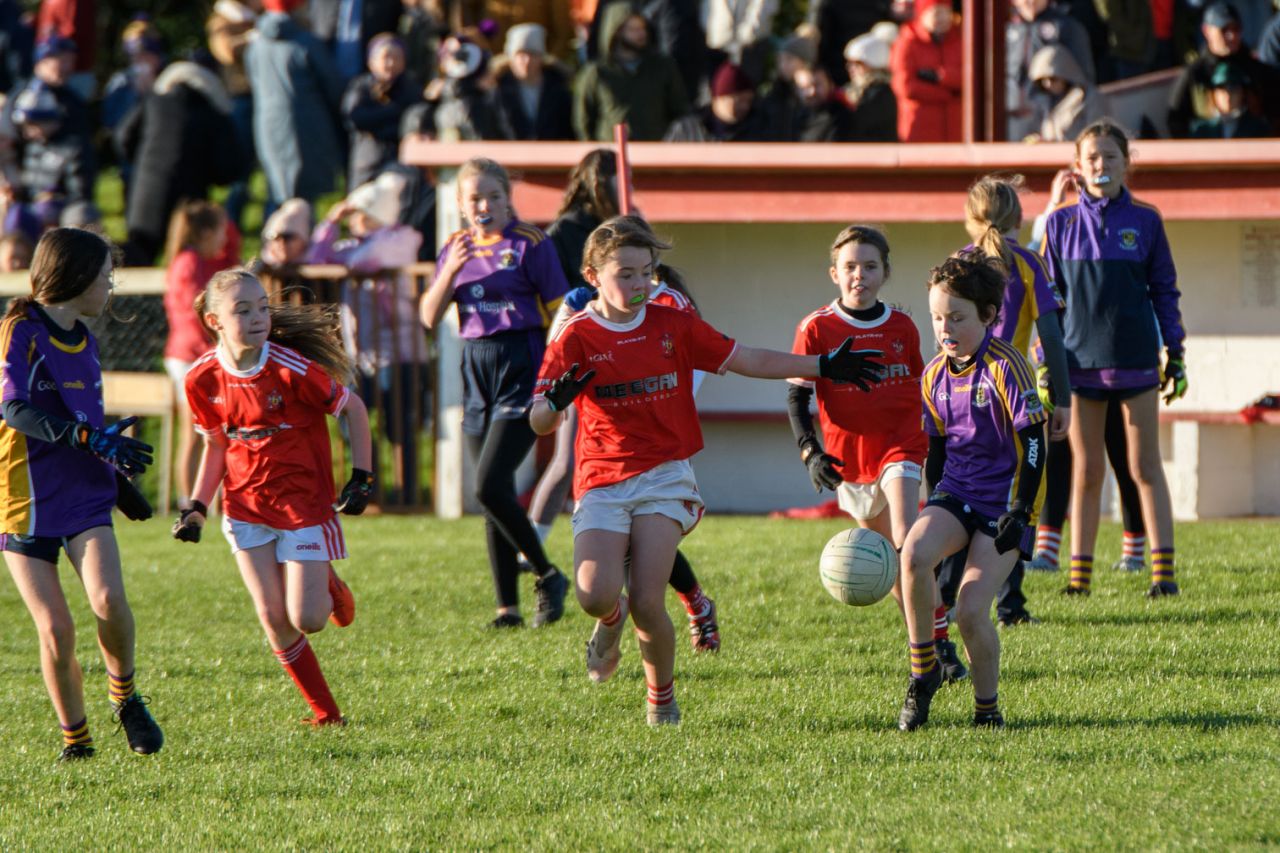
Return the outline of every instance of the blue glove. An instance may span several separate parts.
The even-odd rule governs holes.
[[[596,289],[592,287],[583,285],[573,289],[566,294],[564,298],[565,303],[573,312],[578,312],[584,309],[586,305],[596,297]]]
[[[141,441],[122,434],[124,430],[136,423],[138,417],[127,417],[101,430],[96,430],[85,424],[78,424],[73,433],[72,446],[90,453],[107,462],[119,471],[130,477],[140,474],[153,462],[153,447]]]

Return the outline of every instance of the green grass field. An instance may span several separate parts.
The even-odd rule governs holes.
[[[39,675],[34,631],[11,582],[0,583],[0,673],[0,849],[69,850],[125,845],[161,849],[537,848],[972,849],[1006,846],[1041,849],[1251,848],[1280,845],[1280,672],[1276,635],[1280,598],[1280,526],[1271,521],[1180,525],[1180,599],[1147,602],[1146,578],[1100,570],[1090,600],[1059,598],[1063,576],[1029,576],[1030,606],[1044,623],[1002,632],[1004,732],[973,731],[969,685],[944,687],[927,728],[905,736],[894,727],[906,680],[905,634],[891,601],[861,610],[832,601],[817,580],[816,555],[841,523],[711,517],[686,543],[686,551],[720,608],[724,647],[719,656],[694,658],[681,632],[675,684],[685,723],[679,729],[648,730],[638,652],[628,635],[618,676],[604,686],[586,679],[582,651],[592,623],[575,607],[551,628],[495,634],[480,627],[490,615],[491,595],[480,522],[384,516],[348,522],[348,578],[360,610],[354,626],[326,631],[312,640],[351,726],[315,732],[297,724],[306,707],[269,652],[225,545],[216,534],[194,548],[168,540],[166,521],[119,525],[129,589],[139,628],[139,679],[169,740],[156,757],[133,756],[110,724],[104,674],[82,592],[64,568],[77,619],[98,756],[71,766],[55,764],[59,730]],[[1108,563],[1119,549],[1117,530],[1106,528],[1097,555]],[[552,538],[552,557],[569,564],[567,522]],[[679,630],[685,624],[673,595],[669,599]]]

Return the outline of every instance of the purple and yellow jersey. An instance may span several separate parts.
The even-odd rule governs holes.
[[[925,368],[922,381],[925,432],[946,438],[946,459],[942,479],[935,489],[961,499],[982,513],[995,518],[1008,510],[1017,492],[1020,456],[1017,431],[1048,420],[1038,396],[1034,374],[1025,357],[1013,345],[988,333],[969,366],[962,371],[954,373],[945,354],[939,354]]]
[[[452,298],[458,305],[460,337],[472,340],[504,332],[526,330],[542,330],[549,326],[551,317],[569,288],[554,245],[539,228],[514,219],[500,235],[486,241],[472,240],[472,257],[464,264],[455,281]],[[467,236],[467,231],[458,231],[448,240],[436,260],[440,268],[457,242]]]
[[[1027,354],[1034,325],[1040,316],[1063,309],[1065,304],[1039,255],[1006,238],[1006,242],[1013,260],[1006,282],[1005,292],[999,315],[992,329],[995,336],[1011,343],[1018,352]]]
[[[82,451],[31,437],[0,421],[0,532],[40,536],[70,536],[109,522],[118,492],[112,467]],[[0,349],[4,356],[1,403],[18,399],[50,415],[101,429],[104,419],[101,375],[96,340],[82,327],[83,339],[74,346],[55,340],[33,309],[27,316],[8,318],[0,322]]]

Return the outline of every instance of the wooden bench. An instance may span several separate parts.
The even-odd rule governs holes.
[[[159,417],[161,425],[161,436],[155,455],[159,481],[156,511],[162,515],[170,512],[170,506],[175,410],[176,403],[172,380],[165,373],[119,372],[108,371],[103,373],[103,395],[106,414],[116,416]]]

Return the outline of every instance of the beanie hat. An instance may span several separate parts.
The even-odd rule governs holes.
[[[348,196],[347,201],[352,207],[384,225],[388,226],[397,224],[401,207],[401,199],[406,183],[404,176],[390,172],[384,172],[375,179],[358,187]]]
[[[489,58],[488,52],[467,37],[451,35],[442,42],[439,49],[439,61],[441,69],[445,76],[451,79],[460,80],[473,76],[482,70]]]
[[[77,52],[77,47],[74,41],[55,33],[50,35],[35,46],[33,58],[36,63],[45,59],[62,54]]]
[[[512,27],[507,31],[504,50],[506,55],[510,56],[519,51],[524,51],[534,54],[546,54],[546,29],[537,23],[521,23]]]
[[[815,43],[812,39],[799,35],[793,35],[784,39],[779,46],[779,53],[784,53],[793,56],[808,65],[813,65],[817,58],[817,48]]]
[[[755,83],[740,67],[729,62],[725,62],[716,70],[711,83],[711,94],[715,97],[733,95],[745,92],[755,92]]]
[[[889,44],[872,33],[866,33],[851,40],[845,47],[843,55],[846,62],[859,62],[873,69],[880,70],[886,69],[889,65],[891,48]]]
[[[293,198],[284,202],[268,219],[263,229],[262,236],[264,242],[268,242],[281,236],[290,235],[306,238],[311,231],[311,208],[307,201],[300,198]]]

